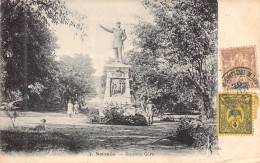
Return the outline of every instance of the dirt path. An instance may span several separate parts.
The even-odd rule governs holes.
[[[80,115],[77,117],[69,118],[66,114],[56,113],[23,112],[17,119],[17,127],[21,126],[28,127],[37,125],[41,119],[46,119],[46,132],[53,133],[58,133],[67,137],[63,139],[70,139],[68,143],[77,143],[76,150],[81,151],[91,151],[95,153],[101,151],[127,152],[134,153],[139,152],[143,153],[148,151],[153,153],[160,154],[178,153],[182,149],[189,153],[192,149],[188,148],[181,144],[175,141],[171,141],[166,139],[162,139],[171,133],[176,134],[177,124],[173,122],[163,122],[157,121],[151,126],[135,126],[117,125],[113,125],[91,124],[86,116]],[[9,119],[2,114],[1,115],[1,126],[3,130]]]

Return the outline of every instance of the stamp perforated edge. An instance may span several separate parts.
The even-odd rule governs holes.
[[[219,50],[226,49],[234,49],[238,48],[251,47],[255,47],[256,49],[256,45],[247,45],[243,46],[233,46],[227,47],[219,48]]]
[[[257,46],[255,45],[247,45],[243,46],[232,46],[228,47],[218,48],[218,76],[221,76],[217,78],[220,79],[218,86],[218,88],[221,88],[221,91],[224,91],[222,85],[222,65],[221,50],[231,49],[244,48],[253,47],[255,52],[255,56],[256,68],[256,75],[258,80],[260,80],[259,71],[259,65],[260,63],[258,63]],[[259,88],[250,88],[248,89],[249,93],[251,91],[259,91],[260,89],[260,85]],[[232,90],[225,90],[228,91],[234,91]]]
[[[235,134],[229,133],[231,134],[227,133],[228,134],[219,133],[219,95],[222,94],[243,94],[243,93],[234,93],[228,92],[224,91],[226,92],[218,92],[217,95],[217,110],[216,108],[217,112],[217,135],[220,136],[243,136],[241,137],[246,136],[253,136],[254,134],[254,122],[256,115],[256,114],[255,110],[257,110],[258,108],[255,109],[255,100],[259,100],[258,99],[257,93],[253,92],[248,92],[244,93],[245,94],[252,94],[252,116],[251,114],[252,118],[252,133],[250,134]]]

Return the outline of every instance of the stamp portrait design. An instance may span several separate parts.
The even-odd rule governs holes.
[[[256,47],[254,46],[250,46],[246,47],[241,47],[233,48],[221,49],[220,52],[221,53],[222,75],[223,82],[222,85],[224,90],[246,89],[253,88],[259,88],[259,81],[257,72],[256,53]]]

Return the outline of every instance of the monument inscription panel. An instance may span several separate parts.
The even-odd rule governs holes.
[[[108,64],[105,66],[105,70],[107,74],[106,85],[104,99],[103,103],[107,103],[120,104],[118,105],[125,104],[131,104],[130,86],[129,77],[129,70],[131,66],[123,64],[123,63],[114,62],[110,64]]]
[[[125,93],[126,83],[126,79],[117,78],[113,78],[111,79],[110,90],[110,97],[112,97],[120,95],[124,95]]]

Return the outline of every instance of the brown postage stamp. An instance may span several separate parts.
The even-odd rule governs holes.
[[[231,48],[221,49],[220,52],[221,60],[222,68],[221,66],[222,76],[222,83],[223,89],[224,91],[231,90],[250,89],[255,88],[259,88],[259,81],[257,69],[256,48],[255,46],[250,46],[246,47],[241,47]]]

